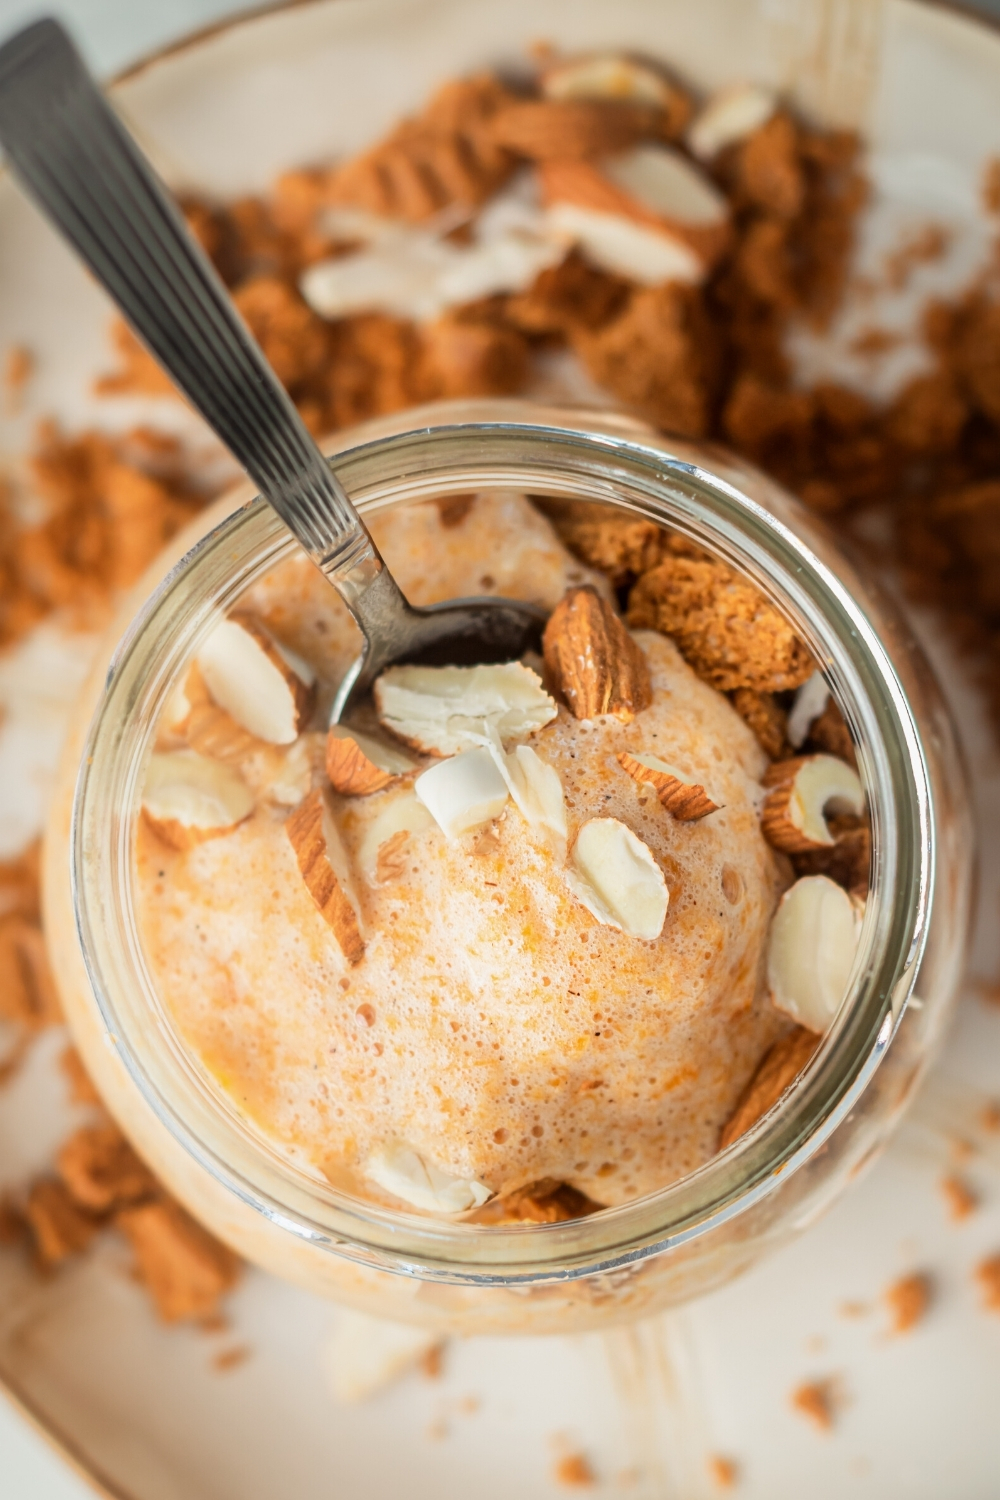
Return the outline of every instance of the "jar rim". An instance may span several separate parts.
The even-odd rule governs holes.
[[[694,1172],[651,1194],[564,1224],[487,1226],[397,1212],[345,1195],[293,1165],[269,1141],[252,1132],[201,1073],[171,1030],[145,964],[131,894],[133,832],[151,731],[177,671],[203,635],[253,581],[294,551],[296,543],[260,497],[228,516],[175,566],[142,608],[114,655],[82,760],[71,819],[71,876],[79,942],[108,1035],[147,1103],[186,1151],[232,1193],[292,1233],[358,1262],[430,1280],[513,1285],[613,1272],[702,1235],[764,1198],[810,1159],[855,1105],[882,1058],[908,998],[927,936],[935,860],[931,785],[919,731],[905,690],[863,602],[869,590],[851,571],[829,535],[778,486],[723,450],[665,439],[624,419],[493,401],[438,404],[356,429],[329,462],[362,513],[468,490],[509,489],[610,503],[687,534],[750,577],[790,618],[818,659],[853,731],[871,812],[874,850],[871,887],[853,977],[839,1014],[796,1086],[757,1125]],[[749,476],[766,506],[740,488]]]

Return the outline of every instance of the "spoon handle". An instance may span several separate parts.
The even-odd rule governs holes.
[[[375,598],[363,599],[374,583],[380,618],[408,609],[365,527],[232,303],[210,261],[192,237],[175,203],[97,88],[69,36],[57,22],[47,19],[25,28],[0,49],[0,140],[21,183],[82,257],[138,335],[238,461],[328,579],[336,586],[365,630]]]

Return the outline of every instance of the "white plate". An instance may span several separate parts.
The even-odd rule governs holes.
[[[475,1341],[452,1347],[439,1382],[412,1376],[357,1409],[334,1402],[325,1365],[337,1310],[256,1272],[234,1297],[230,1331],[214,1335],[157,1326],[114,1241],[48,1283],[27,1276],[14,1256],[0,1253],[0,1380],[109,1492],[139,1500],[368,1500],[552,1495],[554,1462],[564,1451],[585,1451],[606,1494],[699,1500],[714,1493],[704,1462],[711,1451],[736,1458],[746,1499],[987,1500],[998,1492],[1000,1320],[981,1311],[970,1273],[978,1257],[1000,1249],[1000,1138],[975,1134],[976,1105],[1000,1091],[1000,1013],[968,1000],[948,1054],[891,1152],[822,1223],[738,1283],[676,1314],[604,1337]],[[116,89],[117,100],[172,182],[228,196],[264,187],[279,169],[361,146],[445,76],[493,63],[522,64],[528,42],[630,46],[662,57],[703,87],[748,76],[784,87],[819,117],[865,129],[884,195],[869,226],[869,255],[904,225],[942,214],[962,229],[948,263],[925,274],[956,286],[985,249],[974,189],[983,160],[1000,148],[1000,37],[971,20],[905,0],[616,0],[406,0],[329,0],[241,22],[140,69]],[[0,185],[0,348],[24,341],[40,358],[22,416],[0,423],[0,451],[15,463],[39,414],[54,413],[68,425],[128,426],[151,410],[144,401],[93,399],[89,380],[106,364],[107,304],[6,181]],[[0,665],[0,857],[27,839],[40,822],[68,684],[79,674],[84,647],[43,637]],[[53,1059],[60,1040],[50,1037],[0,1099],[0,1187],[45,1163],[70,1122]],[[953,663],[941,661],[974,769],[984,847],[1000,833],[1000,785],[981,709]],[[893,1277],[914,1267],[934,1272],[940,1295],[926,1323],[907,1339],[888,1340],[878,1294]],[[981,1148],[962,1168],[985,1201],[961,1228],[947,1223],[937,1187],[955,1133]],[[818,1435],[789,1409],[789,1391],[806,1377],[839,1376],[846,1401],[834,1434]],[[869,383],[871,371],[843,365],[850,324],[838,342],[801,353]],[[996,920],[979,923],[975,966],[986,974],[997,964]],[[224,1376],[212,1368],[215,1355],[240,1344],[251,1356]],[[983,879],[982,912],[995,919],[998,898],[995,859]],[[191,427],[179,406],[155,402],[156,421]],[[837,1313],[847,1300],[870,1309],[851,1321]],[[939,634],[928,621],[929,647],[940,655]]]

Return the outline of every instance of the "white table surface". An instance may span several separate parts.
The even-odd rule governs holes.
[[[24,24],[43,15],[56,15],[71,26],[90,64],[98,74],[106,77],[177,36],[210,23],[225,15],[253,8],[248,0],[149,0],[54,0],[44,5],[35,0],[0,0],[0,41]],[[92,1500],[93,1490],[80,1480],[30,1427],[0,1393],[0,1500]],[[1000,15],[1000,0],[980,0],[980,8]]]

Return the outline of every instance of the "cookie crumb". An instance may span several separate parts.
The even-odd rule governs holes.
[[[709,1478],[716,1487],[721,1490],[729,1490],[735,1487],[738,1479],[738,1468],[734,1461],[723,1456],[712,1454],[707,1460],[707,1467]]]
[[[868,1315],[869,1309],[868,1304],[857,1300],[845,1300],[838,1306],[838,1313],[843,1318],[853,1320],[862,1318]]]
[[[889,1286],[883,1295],[890,1316],[890,1332],[894,1335],[900,1335],[910,1331],[925,1318],[933,1299],[934,1289],[932,1278],[925,1272],[914,1272],[900,1278]]]
[[[590,1463],[584,1455],[577,1453],[565,1455],[556,1462],[553,1472],[556,1483],[566,1488],[576,1488],[593,1487],[596,1483],[596,1476]]]
[[[968,1217],[979,1205],[979,1196],[964,1180],[954,1175],[949,1175],[941,1179],[940,1186],[945,1201],[949,1219],[954,1222],[958,1222]]]
[[[235,1345],[214,1355],[211,1363],[214,1370],[220,1373],[224,1373],[236,1368],[245,1363],[252,1356],[252,1351],[248,1345]]]
[[[171,1199],[163,1199],[120,1211],[115,1217],[115,1224],[123,1232],[133,1248],[139,1280],[148,1288],[160,1317],[165,1322],[202,1319],[216,1308],[220,1299],[235,1285],[240,1269],[239,1259]]]
[[[438,1380],[443,1376],[445,1344],[441,1342],[426,1350],[420,1357],[418,1361],[418,1368],[421,1374],[428,1380]]]
[[[35,371],[36,363],[35,357],[29,348],[22,344],[14,344],[8,348],[5,356],[2,374],[2,382],[6,397],[7,411],[13,415],[19,411],[24,390]]]
[[[982,1129],[990,1133],[1000,1133],[1000,1101],[989,1101],[981,1110],[979,1116],[979,1122]]]
[[[47,1269],[54,1269],[72,1256],[86,1249],[98,1229],[98,1222],[75,1203],[62,1181],[47,1178],[36,1182],[29,1191],[24,1214],[31,1232],[36,1253],[42,1266]]]
[[[56,1160],[58,1174],[78,1206],[92,1213],[105,1214],[152,1197],[159,1191],[157,1181],[116,1125],[109,1123],[80,1127],[60,1148]]]
[[[790,1399],[793,1409],[808,1420],[821,1431],[829,1433],[833,1428],[839,1403],[836,1382],[830,1377],[800,1384],[792,1393]]]
[[[981,1288],[984,1306],[990,1311],[1000,1313],[1000,1253],[984,1259],[976,1268],[974,1274]]]

